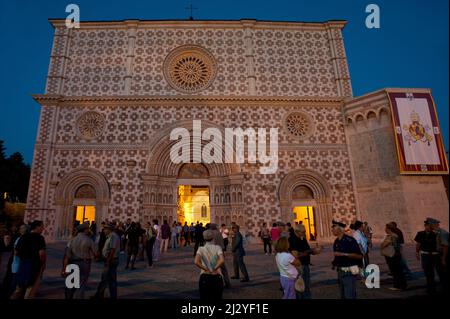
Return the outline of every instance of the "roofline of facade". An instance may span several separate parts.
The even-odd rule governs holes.
[[[367,93],[363,95],[352,98],[348,98],[345,102],[346,107],[359,105],[361,103],[366,103],[367,100],[385,95],[385,94],[390,92],[394,92],[421,93],[432,93],[430,88],[384,88],[368,93]]]
[[[232,27],[252,26],[257,27],[277,27],[306,28],[311,27],[316,28],[333,27],[343,29],[348,22],[345,20],[329,20],[321,22],[288,21],[261,20],[253,19],[227,20],[209,20],[205,19],[199,20],[173,19],[163,20],[165,19],[157,20],[125,19],[123,20],[110,20],[106,21],[102,20],[96,21],[80,21],[81,27],[92,27],[96,28],[101,27],[127,27],[128,25],[151,26],[164,26],[168,27],[179,26],[195,26],[199,25],[204,26],[218,26],[216,25]],[[49,18],[48,21],[54,28],[61,27],[65,27],[66,18]]]
[[[185,101],[186,102],[201,102],[205,103],[212,102],[224,102],[265,103],[263,102],[307,103],[340,104],[344,102],[344,97],[292,97],[288,96],[284,97],[280,96],[263,96],[265,97],[257,96],[189,96],[185,95],[173,96],[139,95],[96,96],[67,96],[56,94],[34,94],[32,96],[35,101],[41,105],[57,104],[96,103],[116,104],[131,103],[163,102],[166,103]]]

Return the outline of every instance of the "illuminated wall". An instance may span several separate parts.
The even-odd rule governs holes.
[[[210,222],[210,212],[209,191],[209,187],[200,187],[188,185],[179,185],[178,188],[178,221],[182,223],[186,222],[189,224],[194,223],[194,224],[198,221],[205,224]]]

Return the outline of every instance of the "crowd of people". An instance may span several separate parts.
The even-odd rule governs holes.
[[[230,229],[224,224],[220,226],[213,223],[203,224],[198,222],[193,224],[163,221],[161,225],[156,219],[142,227],[140,223],[129,220],[125,222],[102,222],[99,233],[95,223],[74,224],[74,231],[66,247],[62,264],[61,276],[66,277],[71,273],[66,270],[69,264],[76,264],[80,271],[80,288],[65,288],[65,299],[85,298],[85,292],[93,262],[103,262],[103,268],[96,292],[91,298],[104,298],[107,288],[111,299],[117,298],[117,271],[121,254],[126,254],[125,270],[134,270],[136,261],[144,261],[146,256],[149,269],[167,253],[168,249],[176,250],[182,246],[187,247],[193,244],[194,264],[200,269],[199,290],[201,299],[222,299],[223,290],[231,287],[231,280],[250,281],[244,258],[246,254],[244,247],[245,236],[241,234],[240,226],[233,222]],[[311,299],[311,256],[321,254],[323,247],[316,244],[311,247],[304,224],[273,223],[271,229],[263,222],[259,235],[265,255],[274,255],[280,278],[280,287],[283,299]],[[42,233],[45,227],[42,221],[36,220],[31,223],[12,228],[10,233],[1,240],[3,250],[10,252],[0,292],[3,299],[14,299],[33,298],[36,294],[46,267],[46,243]],[[334,259],[331,266],[336,270],[341,299],[355,299],[358,278],[363,280],[368,274],[365,270],[369,262],[369,255],[373,247],[372,239],[373,233],[367,222],[356,221],[348,227],[344,223],[332,221],[332,233],[336,238],[333,244]],[[428,294],[436,294],[435,272],[437,273],[444,293],[448,293],[448,232],[442,229],[437,219],[427,218],[424,223],[424,230],[417,233],[415,237],[417,257],[420,261],[425,274]],[[384,256],[393,280],[392,290],[399,291],[407,289],[407,281],[411,274],[403,254],[404,236],[394,221],[385,226],[386,237],[380,244],[380,252]],[[233,262],[233,276],[229,276],[225,261],[229,245]],[[309,234],[309,240],[315,240],[314,234]]]
[[[287,225],[289,236],[283,236],[279,225],[274,224],[270,232],[264,223],[260,233],[266,255],[268,246],[270,251],[273,242],[276,253],[276,261],[280,275],[281,290],[283,291],[283,299],[311,299],[310,262],[310,256],[320,254],[323,247],[311,248],[306,237],[306,229],[304,225],[296,223],[294,227]],[[365,269],[369,264],[369,253],[373,246],[372,241],[373,233],[367,222],[356,221],[347,228],[345,223],[333,221],[332,226],[332,233],[336,238],[333,244],[334,258],[331,265],[337,272],[340,295],[341,299],[356,299],[357,281],[360,277],[364,283],[368,274]],[[421,261],[422,268],[425,274],[428,294],[432,295],[436,294],[435,272],[438,274],[442,294],[448,294],[448,232],[440,227],[440,221],[428,217],[424,222],[424,230],[417,233],[415,237],[417,259]],[[393,286],[388,289],[395,291],[407,290],[407,279],[411,276],[411,272],[407,265],[403,252],[404,237],[402,232],[394,221],[385,225],[386,236],[380,245],[380,253],[385,259],[389,269],[389,273],[393,278]]]

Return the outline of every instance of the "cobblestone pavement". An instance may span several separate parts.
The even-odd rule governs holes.
[[[193,245],[175,250],[170,249],[151,269],[146,267],[146,262],[140,260],[136,264],[136,270],[125,270],[125,255],[121,255],[118,273],[118,298],[125,298],[144,299],[148,298],[167,299],[198,299],[198,283],[199,271],[193,263]],[[247,254],[245,260],[250,276],[250,282],[242,283],[237,280],[232,280],[233,288],[224,290],[224,298],[233,299],[245,298],[250,299],[279,299],[281,294],[277,269],[273,255],[264,255],[261,244],[250,244],[246,246]],[[361,281],[358,285],[358,298],[374,299],[407,298],[425,296],[425,279],[419,263],[415,258],[413,244],[405,245],[404,253],[413,274],[408,283],[408,291],[396,292],[387,289],[392,286],[392,278],[387,275],[387,266],[377,247],[371,252],[371,263],[379,264],[381,272],[381,287],[377,289],[368,289]],[[339,298],[336,276],[336,272],[331,269],[332,251],[332,244],[326,244],[322,255],[312,256],[311,276],[312,294],[314,299],[332,299]],[[64,280],[60,275],[64,243],[54,243],[47,246],[48,264],[37,298],[45,298],[58,299],[64,297]],[[98,284],[102,267],[102,263],[94,263],[92,269],[86,296],[92,296]],[[225,259],[230,275],[232,272],[232,260],[229,252]],[[3,277],[7,256],[4,255],[0,273],[1,279]]]

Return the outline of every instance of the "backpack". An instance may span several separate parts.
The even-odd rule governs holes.
[[[147,231],[147,235],[149,239],[150,238],[156,237],[156,233],[154,228],[153,227],[152,225]]]

